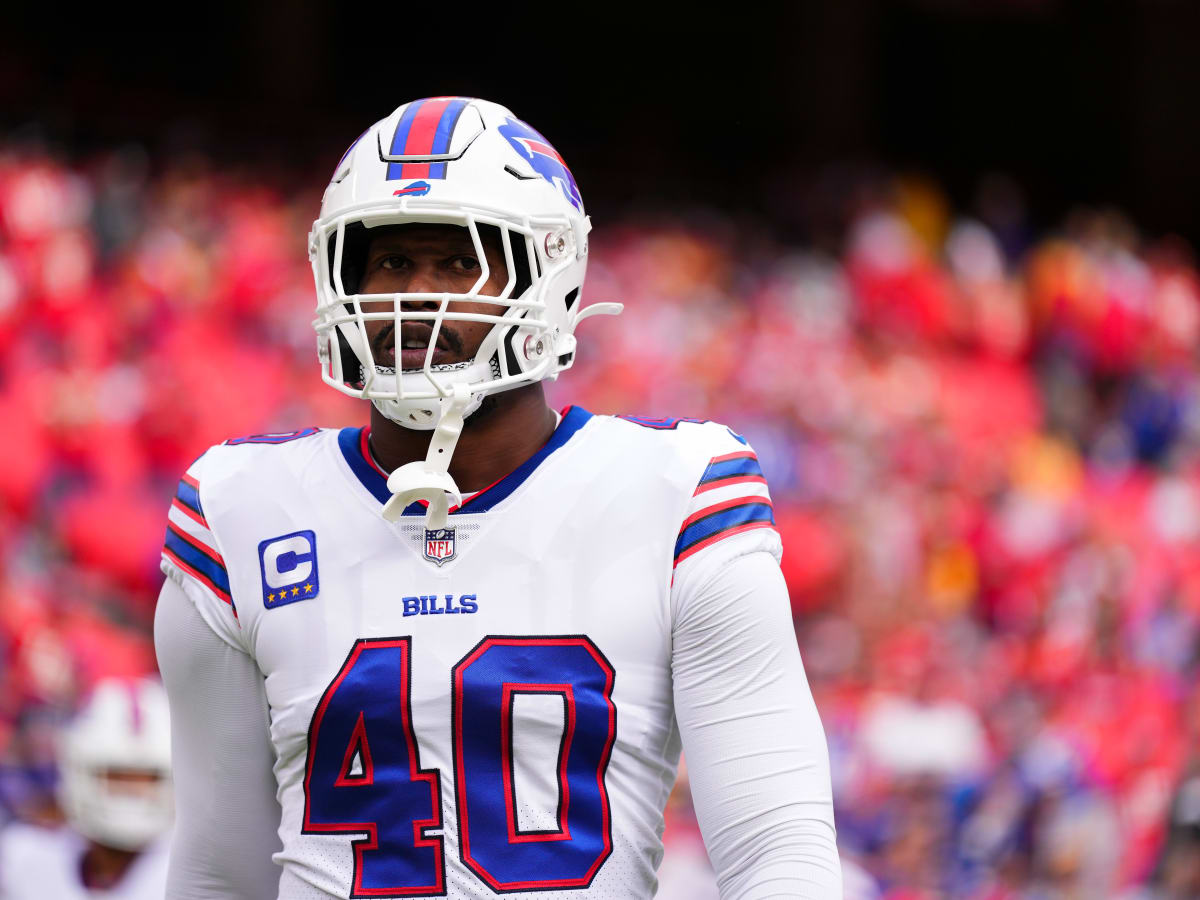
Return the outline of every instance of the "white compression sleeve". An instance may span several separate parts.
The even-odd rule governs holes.
[[[219,637],[205,622],[181,586],[168,577],[160,594],[155,617],[155,645],[162,677],[170,699],[176,816],[166,896],[172,900],[210,900],[235,897],[245,900],[276,900],[281,869],[270,858],[280,847],[278,833],[280,814],[273,771],[274,754],[268,731],[269,716],[262,676],[251,658]]]
[[[802,666],[792,624],[786,586],[776,560],[760,550],[733,558],[700,560],[679,575],[673,588],[677,607],[673,651],[674,698],[698,819],[723,900],[776,897],[841,898],[841,873],[835,838],[827,747],[822,727]]]

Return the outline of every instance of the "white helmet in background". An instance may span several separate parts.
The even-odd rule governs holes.
[[[596,304],[584,311],[579,302],[586,266],[590,226],[577,185],[562,158],[540,134],[499,104],[472,98],[438,97],[409,102],[364,132],[339,161],[308,240],[316,284],[318,351],[324,381],[346,394],[371,400],[386,417],[410,429],[435,429],[454,385],[463,385],[472,397],[464,415],[474,411],[486,395],[555,377],[575,360],[575,325],[592,313],[619,313],[620,304]],[[370,228],[407,223],[451,224],[467,228],[483,271],[467,293],[418,293],[358,294]],[[402,321],[430,322],[432,335],[423,368],[398,373],[374,360],[365,324],[369,320],[390,320],[399,336]],[[434,344],[444,321],[486,322],[493,325],[473,359],[449,365],[431,365]],[[478,293],[490,277],[479,229],[498,231],[509,278],[499,297]],[[495,312],[483,314],[449,310],[451,301],[489,304]],[[381,301],[393,302],[387,311],[364,312],[360,301]]]
[[[136,681],[110,680],[100,682],[75,720],[65,729],[60,746],[60,802],[71,825],[84,836],[102,845],[125,850],[140,850],[170,828],[173,820],[173,800],[170,770],[170,728],[167,696],[161,684],[149,678]]]

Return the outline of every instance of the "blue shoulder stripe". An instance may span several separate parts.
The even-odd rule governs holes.
[[[675,546],[675,556],[676,560],[691,548],[722,533],[747,524],[759,522],[774,524],[772,507],[765,501],[753,501],[722,509],[696,519],[688,524],[681,530]]]
[[[221,593],[227,596],[230,594],[230,586],[227,572],[221,564],[186,540],[170,526],[168,526],[164,544],[165,548],[193,569]]]
[[[176,497],[181,503],[203,518],[204,514],[200,501],[198,489],[194,482],[186,474],[180,481],[177,488]]]
[[[757,476],[762,477],[763,473],[757,459],[751,456],[710,462],[698,484],[703,485],[730,478],[745,476]]]

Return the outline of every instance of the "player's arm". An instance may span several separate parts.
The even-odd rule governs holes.
[[[175,785],[176,815],[166,896],[172,900],[205,900],[234,897],[250,900],[276,900],[280,870],[272,861],[272,854],[279,850],[280,811],[273,772],[274,755],[269,736],[269,714],[261,672],[248,654],[215,632],[198,610],[195,600],[206,602],[200,587],[176,571],[166,580],[160,594],[155,619],[155,647],[171,707],[173,776]]]
[[[725,445],[717,444],[689,502],[676,545],[672,595],[674,700],[698,819],[723,898],[841,898],[841,872],[836,845],[827,748],[822,726],[804,673],[795,638],[786,586],[778,565],[780,547],[765,479],[751,448],[729,434],[718,432]]]

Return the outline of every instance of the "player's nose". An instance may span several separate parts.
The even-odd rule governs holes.
[[[423,294],[430,294],[441,293],[452,290],[453,286],[448,280],[443,273],[439,272],[436,266],[418,264],[413,270],[406,288],[406,293]],[[440,299],[428,298],[427,299],[406,301],[406,305],[411,305],[411,309],[439,305]]]

